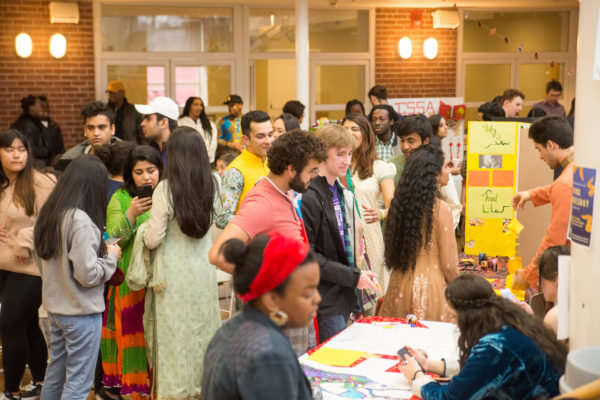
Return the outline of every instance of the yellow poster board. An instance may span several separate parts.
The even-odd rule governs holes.
[[[490,256],[514,256],[516,250],[514,245],[503,232],[514,217],[514,212],[511,203],[515,190],[517,171],[518,142],[519,122],[489,122],[469,121],[468,129],[466,200],[465,253],[471,255],[485,253]]]

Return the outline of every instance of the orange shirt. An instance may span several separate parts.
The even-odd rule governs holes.
[[[529,191],[530,198],[534,206],[551,203],[552,207],[551,219],[545,235],[537,251],[535,256],[530,263],[524,270],[524,277],[532,288],[538,289],[539,279],[538,260],[541,253],[549,247],[568,244],[567,234],[571,205],[571,201],[573,181],[573,162],[569,162],[560,175],[554,182],[546,186],[533,189]]]

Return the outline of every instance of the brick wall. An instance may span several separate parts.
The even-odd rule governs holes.
[[[388,90],[388,96],[392,98],[413,97],[455,97],[456,79],[456,59],[457,29],[433,29],[432,10],[423,10],[421,27],[411,28],[411,9],[393,8],[377,8],[376,13],[376,63],[375,80],[376,84],[385,86]],[[423,42],[430,37],[435,37],[438,42],[438,56],[430,61],[423,56]],[[404,61],[398,54],[398,41],[405,36],[409,37],[412,42],[412,56]]]
[[[92,4],[90,0],[78,0],[80,19],[78,24],[50,24],[49,15],[49,2],[45,0],[1,0],[0,5],[0,129],[4,130],[21,114],[20,99],[29,94],[45,94],[48,98],[52,115],[62,127],[66,148],[70,147],[82,140],[82,120],[79,114],[80,107],[87,102],[94,100],[94,62]],[[23,59],[17,56],[14,46],[15,36],[21,32],[29,33],[33,42],[33,53],[29,58]],[[53,33],[61,33],[67,38],[67,54],[61,59],[55,59],[49,53],[49,39]]]

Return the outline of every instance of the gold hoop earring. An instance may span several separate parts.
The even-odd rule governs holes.
[[[270,319],[279,327],[282,327],[286,325],[288,321],[288,315],[284,312],[280,310],[276,310],[278,311],[272,311],[269,315]]]

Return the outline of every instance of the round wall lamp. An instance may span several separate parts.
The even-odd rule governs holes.
[[[16,36],[15,41],[15,49],[18,56],[22,58],[27,58],[31,56],[33,48],[32,40],[30,35],[26,33],[21,33]]]
[[[436,39],[434,38],[429,38],[425,40],[423,49],[424,55],[427,59],[432,59],[436,58],[438,50],[438,43]]]
[[[401,58],[406,59],[407,59],[411,56],[412,52],[412,44],[411,40],[407,37],[404,37],[399,40],[398,45],[398,50]]]
[[[53,57],[58,59],[63,57],[66,53],[66,49],[67,43],[65,36],[59,33],[55,33],[50,39],[50,53]]]

